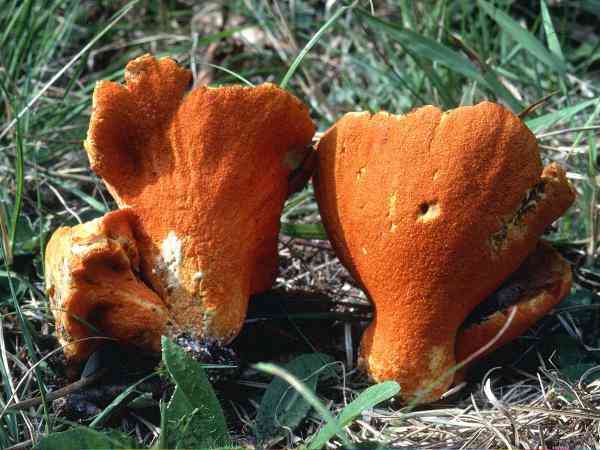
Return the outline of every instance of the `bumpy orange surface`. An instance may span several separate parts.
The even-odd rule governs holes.
[[[140,277],[156,292],[168,310],[171,328],[211,340],[228,341],[236,335],[244,321],[249,294],[269,289],[276,273],[279,219],[288,191],[288,178],[309,152],[314,126],[307,109],[296,97],[270,84],[251,87],[232,86],[216,88],[200,86],[190,91],[191,73],[167,58],[158,60],[148,54],[130,62],[125,69],[125,85],[108,81],[99,82],[93,94],[93,110],[85,146],[93,169],[105,182],[120,208],[128,208],[135,220],[132,230],[140,256]]]
[[[319,161],[315,181],[315,190],[324,224],[340,259],[362,285],[374,303],[375,319],[362,338],[360,361],[374,380],[399,380],[404,398],[416,398],[422,402],[438,398],[452,382],[452,375],[443,376],[457,363],[456,346],[458,330],[469,313],[502,283],[534,249],[545,227],[562,214],[574,200],[574,194],[561,168],[553,164],[543,169],[534,136],[517,117],[498,105],[486,102],[473,107],[463,107],[444,113],[432,106],[423,107],[407,115],[352,113],[346,115],[325,133],[318,146]],[[536,321],[553,303],[531,312]],[[465,357],[474,350],[465,348],[460,354]],[[488,329],[498,330],[497,323]]]
[[[104,342],[96,336],[107,335],[123,342],[155,350],[160,350],[160,336],[164,332],[168,314],[163,302],[154,292],[138,279],[139,255],[131,227],[136,220],[129,210],[110,212],[101,218],[73,227],[61,227],[53,235],[46,249],[45,267],[46,271],[46,286],[49,294],[51,309],[55,317],[58,338],[68,359],[81,360],[95,347]]]

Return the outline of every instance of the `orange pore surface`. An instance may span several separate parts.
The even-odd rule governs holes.
[[[94,93],[94,109],[85,145],[94,171],[102,177],[119,206],[131,208],[138,221],[134,229],[140,250],[142,275],[169,308],[173,327],[207,338],[228,341],[237,334],[245,316],[249,294],[269,288],[276,272],[279,219],[288,189],[288,177],[294,167],[298,152],[306,152],[315,130],[307,109],[297,98],[272,84],[249,87],[231,86],[218,88],[198,87],[188,92],[192,73],[181,68],[171,59],[157,60],[148,54],[128,63],[125,74],[126,85],[106,81],[98,83]]]

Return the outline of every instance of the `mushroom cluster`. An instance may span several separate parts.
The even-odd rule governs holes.
[[[88,223],[57,229],[46,248],[46,282],[59,339],[70,361],[83,361],[98,344],[97,336],[106,336],[150,350],[159,350],[160,335],[182,333],[220,344],[229,342],[241,329],[250,295],[269,289],[277,272],[277,244],[280,214],[288,194],[306,181],[315,162],[311,144],[315,129],[307,108],[294,96],[269,83],[254,87],[189,88],[192,74],[167,58],[158,60],[147,54],[127,64],[124,84],[100,81],[93,94],[93,110],[85,146],[93,170],[101,177],[120,208]],[[446,112],[428,105],[407,115],[348,113],[324,134],[318,145],[314,186],[323,221],[338,257],[364,289],[375,306],[375,319],[362,338],[359,362],[375,381],[394,379],[401,384],[403,397],[423,402],[438,398],[455,379],[452,366],[481,355],[480,349],[493,340],[486,353],[521,334],[565,296],[572,280],[568,263],[539,236],[572,204],[575,195],[561,168],[553,163],[543,168],[534,136],[519,118],[498,105],[487,102]],[[518,309],[507,325],[507,308],[513,305]]]
[[[511,323],[490,350],[521,334],[565,296],[570,287],[571,275],[569,266],[556,251],[539,240],[544,230],[568,208],[574,199],[574,192],[560,167],[554,164],[542,167],[536,139],[520,119],[499,105],[486,102],[470,107],[463,107],[443,113],[431,105],[402,116],[389,114],[349,113],[328,130],[319,143],[315,190],[323,222],[338,256],[368,294],[376,309],[374,320],[362,338],[359,362],[375,381],[394,379],[401,384],[403,397],[423,402],[439,398],[454,380],[452,368],[492,340],[508,319],[507,310],[492,313],[464,328],[465,319],[512,275],[513,302],[518,309]]]
[[[127,63],[124,85],[104,80],[98,83],[93,94],[93,110],[85,146],[93,170],[101,177],[121,210],[92,222],[56,231],[50,240],[46,254],[46,283],[57,324],[57,334],[70,360],[82,360],[98,340],[86,339],[99,333],[150,349],[157,348],[160,336],[167,330],[182,332],[210,341],[227,342],[237,334],[244,320],[250,294],[268,290],[276,276],[279,220],[291,179],[297,182],[302,161],[309,156],[315,129],[307,108],[294,96],[270,83],[254,87],[231,86],[216,88],[201,86],[189,91],[191,72],[178,66],[171,58],[159,59],[146,55]]]

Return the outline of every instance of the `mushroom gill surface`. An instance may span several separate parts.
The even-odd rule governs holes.
[[[184,332],[205,340],[225,343],[235,337],[244,321],[249,295],[270,288],[277,271],[277,244],[280,215],[289,189],[297,188],[298,180],[308,179],[302,172],[302,162],[310,158],[314,125],[304,104],[294,96],[270,83],[252,87],[230,86],[214,88],[201,85],[189,91],[192,75],[170,58],[156,59],[149,54],[128,62],[125,71],[125,84],[101,80],[94,90],[92,116],[84,145],[93,170],[102,178],[120,208],[127,209],[133,218],[131,230],[139,253],[139,275],[161,300],[169,315],[169,332]],[[293,173],[294,183],[287,179]]]
[[[375,319],[362,337],[359,362],[376,381],[394,379],[401,384],[404,398],[425,402],[439,398],[453,381],[451,368],[457,363],[456,343],[459,329],[471,311],[497,289],[506,278],[515,271],[535,248],[544,229],[567,209],[574,199],[574,193],[561,168],[553,163],[543,168],[535,138],[519,118],[497,104],[484,102],[475,106],[458,108],[444,113],[434,106],[426,106],[406,115],[348,113],[325,133],[318,146],[318,165],[314,180],[316,197],[327,233],[340,259],[367,292],[375,307]],[[524,329],[548,311],[557,300],[518,316],[509,333]],[[459,359],[474,351],[461,341]],[[490,322],[487,329],[499,329],[496,322]]]

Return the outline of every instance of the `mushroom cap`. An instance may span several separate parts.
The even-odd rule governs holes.
[[[141,275],[158,294],[169,310],[175,328],[206,339],[226,342],[234,337],[243,323],[250,294],[269,289],[276,273],[279,219],[288,191],[288,177],[298,165],[298,155],[308,154],[315,129],[306,107],[294,96],[272,84],[249,87],[231,86],[215,88],[200,86],[188,92],[192,73],[180,67],[171,59],[156,59],[148,54],[127,63],[124,85],[109,81],[98,82],[93,95],[93,111],[85,145],[92,168],[104,181],[120,208],[129,208],[137,220],[133,231],[140,254]]]
[[[50,300],[50,306],[55,318],[57,335],[68,360],[81,361],[96,347],[103,342],[100,336],[113,338],[125,343],[156,351],[160,351],[160,339],[168,319],[168,313],[161,299],[138,278],[139,254],[132,231],[132,224],[136,219],[128,209],[109,213],[98,219],[72,227],[61,227],[52,236],[46,248],[45,259],[45,281]]]
[[[325,133],[318,145],[318,165],[314,181],[316,195],[324,225],[340,259],[365,289],[376,309],[374,321],[364,334],[361,345],[360,362],[374,380],[394,379],[401,383],[404,398],[418,397],[421,402],[439,398],[452,381],[449,371],[456,363],[455,349],[457,332],[468,314],[514,272],[535,247],[546,226],[562,214],[574,200],[574,193],[560,167],[553,164],[543,168],[534,136],[516,116],[497,104],[484,102],[475,106],[458,108],[444,113],[434,106],[426,106],[406,115],[348,113]]]

